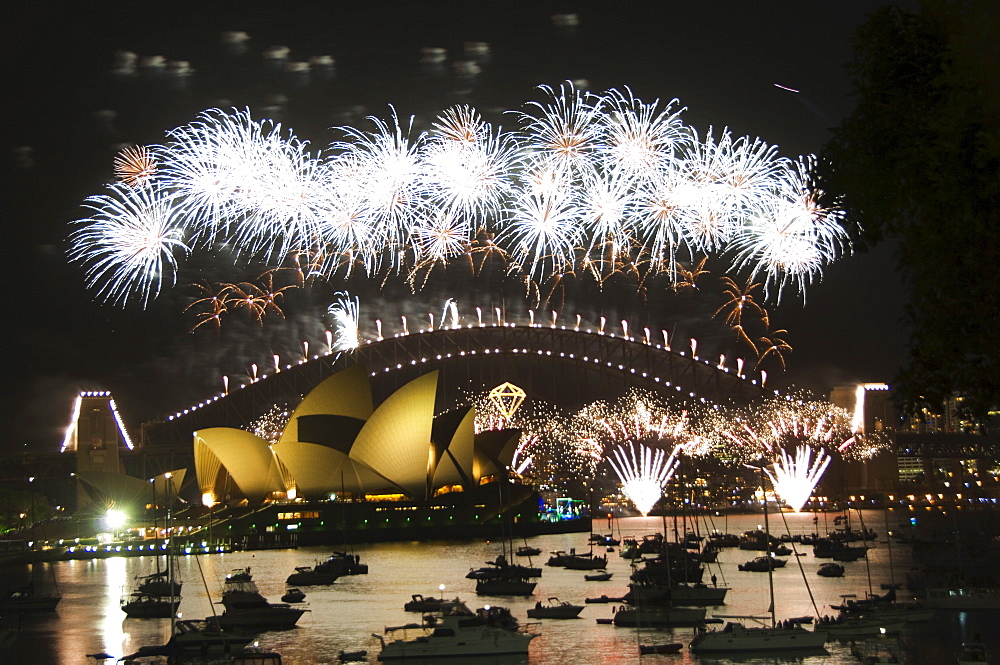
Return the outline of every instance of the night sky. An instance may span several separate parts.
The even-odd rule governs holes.
[[[8,122],[2,124],[7,169],[5,318],[11,332],[6,378],[4,451],[57,449],[73,395],[80,389],[110,389],[132,423],[173,412],[221,387],[220,377],[254,361],[264,364],[273,352],[295,346],[319,324],[294,317],[274,331],[248,327],[223,342],[187,334],[192,322],[180,313],[192,294],[181,285],[147,310],[103,306],[85,292],[80,267],[66,265],[66,238],[74,221],[86,215],[80,204],[112,179],[112,159],[121,145],[161,142],[167,130],[189,122],[206,108],[250,108],[255,118],[274,117],[319,148],[335,139],[329,128],[366,112],[386,118],[389,103],[403,115],[430,116],[454,103],[469,103],[486,113],[511,109],[538,95],[535,86],[585,78],[594,92],[628,85],[643,101],[678,99],[686,108],[685,121],[703,133],[711,127],[762,138],[790,157],[819,152],[832,127],[850,108],[850,83],[845,69],[856,27],[882,2],[735,2],[606,3],[598,10],[589,3],[374,3],[361,9],[345,3],[266,3],[104,3],[101,9],[33,2],[7,17],[2,40]],[[906,334],[900,325],[902,289],[889,245],[836,262],[805,294],[770,306],[775,327],[786,328],[792,349],[786,375],[770,374],[774,387],[795,385],[824,395],[835,385],[858,381],[891,381],[905,355]],[[443,47],[457,60],[466,41],[488,41],[493,52],[481,75],[469,85],[450,75],[431,76],[419,66],[421,47]],[[274,44],[290,47],[292,61],[330,54],[337,62],[334,77],[297,80],[266,70],[261,53]],[[118,51],[189,61],[195,73],[186,79],[140,74],[125,80],[110,73]],[[228,54],[219,41],[222,32],[244,30],[251,38],[243,55]],[[578,28],[558,30],[550,16],[567,11],[579,15]],[[371,303],[388,307],[394,293],[372,293]]]

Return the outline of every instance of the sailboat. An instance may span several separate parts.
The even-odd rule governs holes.
[[[699,629],[688,648],[694,653],[736,653],[784,651],[796,651],[823,648],[828,638],[827,632],[820,630],[807,630],[798,620],[777,623],[775,612],[773,571],[768,569],[770,603],[767,616],[717,616],[716,618],[728,620],[724,628],[716,630]],[[765,492],[763,506],[765,532],[769,537],[769,524]],[[761,465],[761,488],[764,492],[764,473]],[[754,622],[758,625],[746,625],[745,622]]]
[[[511,527],[507,525],[502,496],[503,484],[508,481],[505,476],[498,481],[498,508],[500,515],[502,552],[493,562],[487,562],[492,568],[472,570],[466,577],[476,579],[476,595],[505,596],[531,596],[537,584],[530,579],[541,575],[541,569],[511,564],[507,557],[508,551],[513,550]]]

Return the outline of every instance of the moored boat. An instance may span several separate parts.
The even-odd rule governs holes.
[[[306,610],[281,603],[270,603],[260,592],[252,578],[249,567],[235,571],[226,578],[221,601],[226,610],[216,619],[222,628],[263,629],[284,629],[293,627]]]
[[[600,573],[590,574],[585,574],[584,577],[585,581],[609,581],[614,573],[604,572]]]
[[[658,627],[691,626],[698,625],[704,622],[706,614],[706,608],[700,607],[648,606],[650,607],[626,607],[614,613],[614,625],[630,627]]]
[[[175,614],[181,601],[179,597],[172,598],[166,597],[150,596],[140,592],[135,592],[128,596],[122,598],[120,604],[121,608],[129,618],[169,618]]]
[[[788,622],[784,624],[750,626],[744,625],[743,620],[763,621],[770,617],[724,617],[741,621],[728,621],[722,630],[699,630],[688,647],[694,653],[739,653],[823,649],[828,637],[826,631],[805,629],[800,622]]]
[[[989,662],[989,657],[985,646],[979,642],[964,642],[961,646],[957,663],[959,665],[982,665]]]
[[[301,586],[319,586],[332,584],[338,579],[338,575],[331,572],[326,572],[319,570],[315,567],[296,567],[294,573],[290,574],[286,580],[286,584]]]
[[[425,616],[422,623],[386,628],[385,634],[391,636],[401,635],[392,639],[373,633],[382,646],[377,660],[388,661],[425,658],[468,657],[484,655],[495,656],[507,654],[527,654],[530,641],[539,635],[530,629],[531,625],[521,626],[505,607],[488,607],[472,612],[464,602],[459,602],[440,613]]]
[[[577,618],[584,607],[581,605],[575,605],[565,601],[561,601],[556,597],[550,597],[547,606],[540,601],[538,601],[535,606],[527,611],[528,617],[537,619],[541,618],[560,619],[568,619]]]
[[[817,572],[818,575],[826,577],[843,577],[845,570],[844,566],[837,563],[828,562],[821,564]]]
[[[296,603],[304,601],[306,594],[297,588],[293,587],[286,590],[285,594],[281,598],[282,602],[287,603]]]

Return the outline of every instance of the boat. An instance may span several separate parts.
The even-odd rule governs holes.
[[[341,662],[353,662],[366,661],[368,652],[365,650],[348,651],[340,650],[338,653],[338,660]]]
[[[338,576],[345,576],[363,574],[368,574],[369,570],[368,565],[360,562],[360,555],[343,552],[334,552],[323,561],[314,565],[314,570],[319,573],[332,574]]]
[[[630,602],[664,602],[685,605],[723,605],[729,589],[728,587],[709,586],[701,583],[693,584],[645,584],[631,583],[629,592],[625,595],[625,599]]]
[[[152,596],[137,591],[121,599],[120,604],[121,608],[129,618],[169,618],[176,613],[181,601],[180,597],[168,597]]]
[[[561,619],[569,619],[578,618],[579,614],[585,607],[581,605],[574,605],[568,602],[561,601],[556,597],[550,597],[547,605],[543,605],[541,601],[537,602],[534,608],[528,610],[527,614],[529,618],[538,619],[542,618]]]
[[[858,659],[861,665],[874,665],[894,663],[903,663],[902,650],[899,639],[884,636],[866,639],[860,642],[852,642],[850,651],[853,656]]]
[[[837,563],[828,562],[820,565],[817,574],[826,577],[843,577],[845,570],[844,566]]]
[[[447,600],[443,598],[425,597],[420,594],[412,594],[411,601],[404,603],[404,610],[411,612],[434,612],[441,611],[445,605],[451,604],[459,602],[457,598],[453,600]]]
[[[293,587],[286,590],[285,594],[281,598],[282,602],[287,603],[295,603],[304,601],[306,594],[298,588]]]
[[[831,638],[846,639],[900,633],[906,624],[905,620],[900,618],[884,617],[877,613],[869,614],[841,614],[834,617],[822,617],[817,622],[817,630],[821,629],[827,632]]]
[[[626,627],[639,627],[652,628],[699,625],[704,622],[707,610],[703,607],[689,607],[662,605],[640,606],[627,606],[614,613],[614,625]]]
[[[823,630],[807,630],[799,620],[787,620],[779,623],[776,619],[773,573],[772,566],[767,567],[770,602],[767,617],[743,616],[718,616],[713,618],[727,620],[724,628],[711,630],[699,625],[688,649],[694,653],[725,653],[742,654],[756,652],[815,650],[823,649],[829,634]],[[765,499],[763,507],[765,542],[770,540],[767,504]],[[766,492],[763,466],[760,470],[760,489]],[[758,625],[745,625],[745,621],[754,621]]]
[[[958,658],[957,665],[982,665],[989,662],[989,656],[985,647],[981,642],[963,642],[961,646]]]
[[[540,555],[542,550],[539,548],[525,545],[517,548],[515,554],[518,556],[535,556]]]
[[[307,610],[293,607],[288,604],[272,604],[260,592],[252,578],[249,567],[234,571],[225,580],[221,603],[226,609],[217,620],[221,628],[265,629],[285,629],[293,627]]]
[[[599,618],[595,620],[598,624],[607,625],[612,625],[613,623],[613,619],[611,618]]]
[[[666,643],[664,644],[647,645],[641,644],[639,646],[639,651],[640,655],[653,654],[674,654],[679,652],[683,647],[683,643]]]
[[[385,636],[373,633],[382,645],[377,660],[386,661],[426,658],[467,657],[484,655],[495,656],[507,654],[527,654],[529,643],[539,634],[531,629],[532,625],[520,625],[507,608],[499,607],[485,607],[472,612],[464,602],[459,602],[439,613],[425,615],[421,624],[407,624],[403,626],[385,628]]]
[[[602,595],[602,596],[594,598],[586,598],[584,602],[588,604],[609,603],[623,603],[627,600],[623,597],[610,597],[606,595]]]
[[[286,580],[286,584],[301,586],[317,586],[333,584],[338,579],[338,575],[331,572],[326,572],[318,570],[314,567],[296,567],[294,573],[290,574]]]
[[[607,564],[607,560],[606,556],[595,556],[592,554],[583,554],[579,555],[571,554],[563,557],[562,567],[572,570],[602,570],[606,568]]]
[[[177,620],[174,624],[174,632],[166,644],[158,646],[141,646],[137,652],[120,658],[123,663],[140,658],[162,656],[181,658],[186,655],[198,656],[239,654],[252,640],[252,636],[242,632],[222,629],[213,621],[207,620]]]
[[[179,598],[181,594],[182,583],[173,578],[169,570],[158,570],[157,572],[144,576],[139,577],[136,587],[136,591],[145,595],[155,597],[169,597],[171,596]],[[168,569],[170,565],[169,560],[167,565]]]
[[[587,574],[584,575],[584,581],[609,581],[614,573],[605,572],[601,572],[603,573]]]
[[[0,613],[12,613],[31,612],[54,611],[61,599],[61,594],[35,594],[33,585],[28,585],[9,594],[6,598],[0,599]]]
[[[282,658],[277,652],[266,650],[256,645],[244,648],[242,652],[231,656],[227,661],[227,665],[282,665]]]
[[[926,591],[925,605],[930,608],[957,610],[965,610],[1000,609],[1000,588],[968,586],[951,586],[947,587],[928,587]]]
[[[504,554],[499,554],[495,560],[486,562],[487,566],[472,569],[467,573],[466,578],[471,579],[488,579],[496,577],[540,577],[542,572],[541,568],[510,563]]]
[[[527,579],[529,578],[510,575],[511,576],[500,576],[484,579],[477,580],[476,587],[476,591],[477,595],[509,596],[531,596],[537,584]]]
[[[737,566],[740,571],[759,572],[769,572],[775,568],[780,568],[786,566],[786,561],[772,556],[760,556]]]

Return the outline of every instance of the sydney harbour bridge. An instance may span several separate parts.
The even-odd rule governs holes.
[[[218,426],[241,427],[275,404],[295,404],[315,385],[338,370],[359,363],[369,372],[376,403],[409,381],[431,370],[440,370],[437,402],[441,411],[459,405],[468,396],[510,381],[524,389],[529,398],[566,408],[576,408],[591,400],[615,398],[631,388],[646,389],[674,402],[743,405],[775,393],[761,385],[761,378],[694,355],[692,348],[673,349],[644,335],[631,336],[590,329],[550,325],[475,324],[411,332],[362,343],[352,350],[319,355],[264,372],[243,386],[232,386],[225,392],[161,421],[144,426],[145,447],[189,445],[193,430]]]

